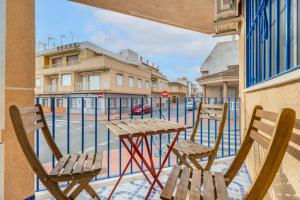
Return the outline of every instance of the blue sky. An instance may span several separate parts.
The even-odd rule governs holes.
[[[200,66],[218,41],[228,40],[230,38],[212,38],[211,36],[166,25],[138,18],[117,13],[97,8],[94,8],[64,0],[36,0],[36,31],[37,45],[39,41],[47,43],[49,37],[53,37],[56,45],[61,45],[61,35],[68,36],[63,39],[63,43],[70,43],[72,40],[71,34],[74,42],[89,41],[106,48],[117,53],[120,49],[129,48],[139,53],[139,55],[159,66],[161,71],[171,80],[184,76],[192,80],[199,77],[199,72]]]

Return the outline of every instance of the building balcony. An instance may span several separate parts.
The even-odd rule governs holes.
[[[107,84],[104,86],[96,86],[92,85],[88,82],[79,82],[75,83],[75,91],[92,91],[107,90],[109,89],[109,85]]]
[[[45,85],[44,88],[44,92],[49,93],[53,93],[58,92],[58,85]]]
[[[107,170],[93,181],[92,185],[102,199],[106,199],[110,193],[123,168],[130,157],[118,138],[110,131],[105,127],[105,122],[123,119],[157,118],[185,124],[188,128],[186,132],[182,132],[179,137],[179,141],[186,140],[190,137],[196,118],[197,110],[189,110],[184,102],[172,102],[170,98],[154,97],[142,98],[132,97],[123,101],[122,97],[101,98],[95,97],[47,97],[36,97],[36,102],[43,104],[45,98],[48,105],[42,105],[47,108],[50,104],[50,109],[44,109],[47,123],[53,135],[55,135],[55,141],[64,154],[74,153],[103,151],[103,165]],[[227,99],[234,103],[228,111],[228,116],[223,138],[213,170],[218,171],[224,171],[229,165],[233,156],[235,156],[240,144],[240,111],[238,106],[239,102],[239,98]],[[112,199],[128,199],[132,198],[137,199],[143,199],[147,193],[148,187],[147,183],[138,167],[132,162],[127,170],[124,181],[117,189]],[[199,126],[197,133],[196,142],[209,146],[213,146],[216,138],[218,123],[214,120],[203,120]],[[173,136],[171,133],[169,138],[167,135],[153,136],[150,143],[152,153],[155,166],[158,168],[166,154],[167,149],[166,145]],[[37,132],[36,135],[36,152],[46,169],[51,170],[55,161],[44,139],[42,134]],[[244,166],[242,171],[237,177],[239,185],[234,183],[228,188],[232,198],[241,199],[244,194],[251,181]],[[167,162],[160,178],[164,184],[170,171],[171,167],[177,163],[176,157],[172,153]],[[35,195],[37,199],[49,199],[51,196],[39,180],[36,180],[36,193]],[[134,115],[131,111],[137,104],[148,104],[151,108],[149,112]],[[152,199],[159,199],[161,189],[156,189],[153,193]],[[83,199],[88,199],[88,193],[83,193],[79,196]],[[194,103],[197,104],[201,101],[201,98],[193,98]],[[58,107],[65,108],[63,112],[56,112]],[[81,88],[87,85],[81,84]]]

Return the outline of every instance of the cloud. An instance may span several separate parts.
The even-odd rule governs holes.
[[[213,47],[217,41],[210,36],[195,32],[147,20],[101,9],[94,11],[93,25],[86,26],[87,31],[91,33],[91,41],[100,45],[104,45],[105,37],[108,44],[108,48],[115,50],[126,48],[132,49],[136,51],[141,55],[148,57],[159,56],[164,55],[181,56],[194,59],[200,59],[208,54],[208,53]],[[92,31],[91,27],[95,28]],[[97,27],[102,27],[101,29]]]

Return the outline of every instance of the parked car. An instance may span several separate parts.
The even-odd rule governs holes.
[[[137,115],[141,115],[142,113],[142,105],[140,104],[132,108],[131,112],[133,113],[131,114]],[[143,107],[143,113],[146,114],[151,112],[151,108],[149,104],[145,104]]]
[[[197,103],[192,101],[187,101],[187,105],[185,106],[187,106],[187,110],[190,111],[198,109],[197,108]]]

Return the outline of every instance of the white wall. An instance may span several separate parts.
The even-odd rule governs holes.
[[[5,1],[7,0],[0,0],[0,130],[4,128],[4,105],[5,79],[5,26],[6,16],[5,18],[6,12],[6,6]],[[1,178],[1,173],[0,176]],[[0,140],[1,142],[1,138]]]

